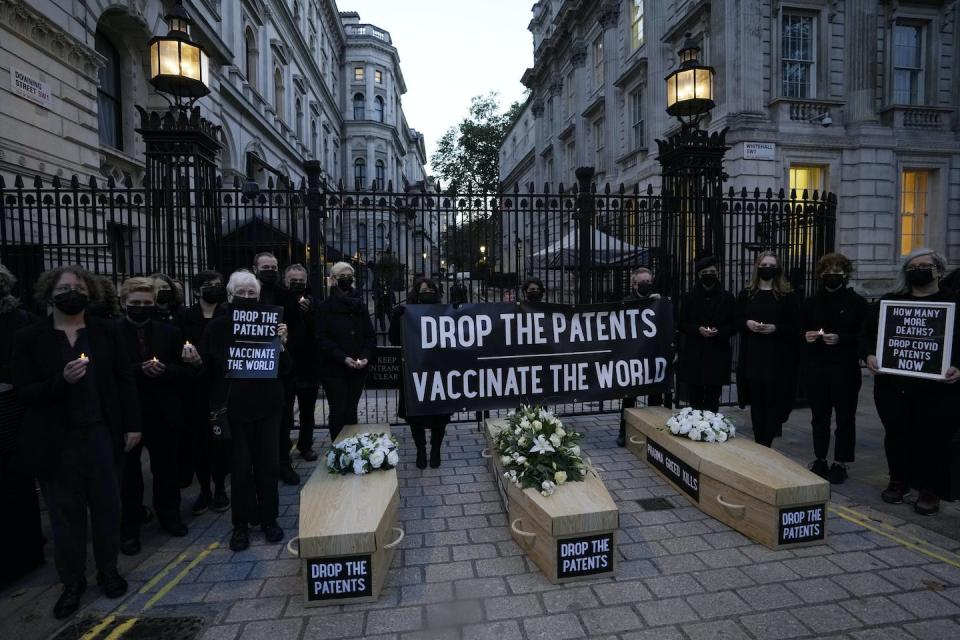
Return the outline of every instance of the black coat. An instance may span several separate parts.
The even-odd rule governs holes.
[[[375,353],[376,335],[367,309],[361,300],[332,291],[317,307],[316,316],[316,335],[319,352],[322,359],[322,376],[366,375],[366,369],[356,370],[349,368],[344,362],[347,357],[371,360]]]
[[[266,418],[275,412],[279,415],[284,403],[284,387],[282,378],[292,371],[292,362],[288,351],[283,350],[280,357],[278,377],[274,379],[226,379],[227,346],[231,335],[230,313],[224,313],[210,321],[201,340],[199,349],[203,364],[202,375],[206,376],[210,388],[209,399],[211,409],[221,407],[226,403],[231,420],[247,422]]]
[[[13,296],[8,296],[0,300],[0,383],[12,384],[12,360],[15,334],[21,329],[32,324],[37,321],[37,317],[20,306],[18,301]]]
[[[184,339],[179,327],[157,320],[151,320],[146,327],[147,354],[140,353],[137,327],[125,319],[118,322],[124,337],[131,372],[135,378],[140,400],[144,429],[179,429],[184,425],[183,406],[183,389],[197,377],[197,370],[185,364],[182,359]],[[143,372],[142,363],[154,357],[167,367],[161,376],[149,377]]]
[[[682,296],[678,314],[679,350],[678,379],[692,385],[720,386],[729,383],[732,366],[732,353],[731,338],[736,332],[736,308],[734,295],[716,285],[711,292],[698,285]],[[718,330],[718,334],[710,338],[703,337],[699,331],[700,327],[711,327]]]
[[[297,383],[314,383],[319,382],[321,370],[318,354],[316,331],[316,322],[317,308],[315,299],[306,311],[299,305],[299,297],[291,296],[284,305],[284,321],[288,328],[288,338],[287,347],[293,362],[292,374]]]
[[[64,360],[60,344],[60,333],[54,329],[52,317],[18,331],[15,339],[13,361],[14,385],[20,399],[26,406],[21,450],[27,458],[25,462],[42,480],[55,474],[63,438],[69,419],[68,384],[63,377]],[[91,366],[96,366],[95,375],[102,416],[113,438],[118,463],[123,453],[123,433],[141,432],[141,414],[135,379],[131,372],[125,345],[119,329],[114,322],[86,317],[86,329],[91,348]]]
[[[802,307],[799,329],[805,368],[812,372],[825,366],[844,365],[850,367],[859,367],[858,343],[868,309],[868,303],[864,298],[846,286],[842,290],[831,293],[821,289],[813,296],[805,300]],[[839,335],[839,343],[829,346],[820,339],[813,343],[807,343],[803,335],[808,331],[819,331],[821,328],[826,333]]]

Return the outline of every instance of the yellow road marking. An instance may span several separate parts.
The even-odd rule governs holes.
[[[158,602],[190,572],[195,567],[215,549],[219,546],[219,542],[212,543],[195,558],[172,579],[156,592],[144,605],[142,611],[148,610]]]
[[[116,618],[116,614],[110,614],[99,623],[93,627],[81,637],[81,640],[92,640],[101,632],[112,624]]]
[[[138,622],[140,618],[133,617],[119,625],[107,636],[105,640],[118,640]]]
[[[950,552],[924,548],[924,545],[935,546],[931,544],[916,538],[912,540],[899,534],[892,533],[879,526],[868,521],[869,517],[851,509],[837,505],[831,505],[830,510],[841,518],[870,530],[917,552],[960,569],[960,559]],[[897,530],[888,526],[892,531]],[[844,510],[852,513],[843,513]]]

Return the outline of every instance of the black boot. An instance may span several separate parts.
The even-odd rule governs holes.
[[[430,468],[437,468],[441,466],[441,449],[443,440],[445,433],[446,425],[431,427],[431,441],[430,464]]]
[[[421,470],[427,468],[426,438],[425,429],[422,427],[411,426],[411,433],[417,450],[416,465]]]
[[[621,419],[619,427],[618,437],[617,435],[616,443],[618,447],[625,447],[626,443],[625,436],[625,420]]]

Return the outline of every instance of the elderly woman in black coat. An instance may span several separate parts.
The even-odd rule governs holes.
[[[416,466],[423,470],[427,467],[426,432],[429,428],[431,434],[429,462],[431,468],[438,468],[441,464],[441,449],[446,427],[451,418],[450,414],[407,416],[403,390],[401,389],[398,407],[398,416],[406,420],[410,427],[417,450]],[[420,278],[408,294],[407,304],[437,304],[441,302],[438,284],[428,279]],[[391,344],[402,345],[401,318],[405,311],[405,306],[399,306],[394,311],[391,318],[389,336]]]

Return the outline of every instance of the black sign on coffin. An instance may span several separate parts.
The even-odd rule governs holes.
[[[317,558],[307,560],[306,572],[308,601],[314,601],[363,597],[372,595],[372,556],[368,554],[353,556]]]
[[[274,379],[278,377],[281,345],[277,327],[283,320],[283,308],[279,306],[258,305],[247,308],[230,308],[231,335],[228,340],[226,357],[227,369],[226,378],[235,379]]]
[[[646,456],[648,462],[673,482],[678,487],[699,503],[699,471],[693,468],[683,461],[673,456],[670,452],[656,444],[653,440],[648,438],[646,442]]]
[[[821,540],[825,538],[826,522],[825,504],[819,504],[798,507],[784,508],[779,510],[778,531],[779,544],[794,544]]]
[[[557,578],[561,579],[596,574],[614,572],[614,546],[612,533],[605,534],[557,540]]]
[[[575,306],[531,303],[497,303],[460,305],[409,305],[403,316],[403,383],[408,415],[425,415],[460,411],[515,407],[523,403],[553,403],[607,400],[669,390],[673,327],[671,303],[663,299],[642,307],[637,302]]]

